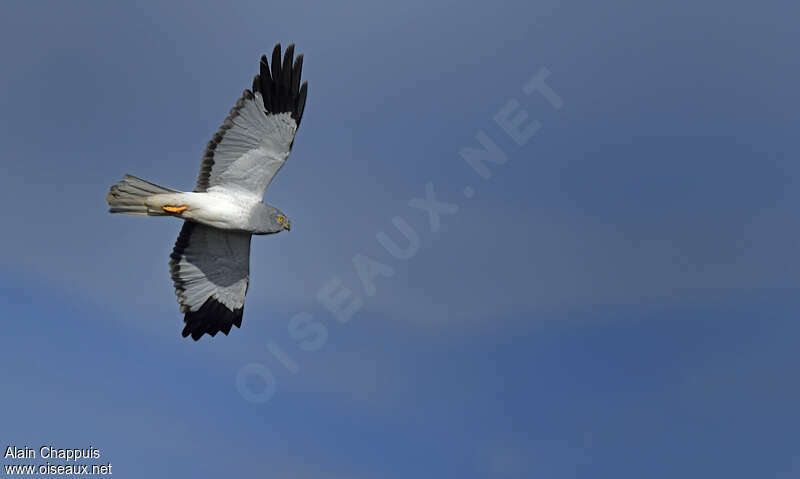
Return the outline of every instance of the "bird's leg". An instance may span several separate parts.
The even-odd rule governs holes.
[[[188,209],[188,205],[183,205],[179,206],[162,206],[162,209],[167,212],[175,214],[180,214]]]

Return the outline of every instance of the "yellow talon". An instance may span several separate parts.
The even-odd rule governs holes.
[[[180,214],[188,209],[188,205],[184,205],[180,206],[163,206],[162,209],[167,212],[176,214]]]

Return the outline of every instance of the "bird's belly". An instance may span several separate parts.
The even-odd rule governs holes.
[[[217,228],[229,230],[249,231],[251,227],[249,220],[253,206],[250,202],[219,193],[212,193],[187,193],[186,204],[190,207],[180,215],[181,217]]]

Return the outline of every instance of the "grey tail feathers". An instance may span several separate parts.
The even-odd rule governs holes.
[[[109,212],[134,215],[160,216],[169,214],[154,211],[147,208],[145,201],[150,196],[159,194],[170,193],[174,193],[179,191],[156,185],[134,176],[126,174],[123,180],[111,187],[106,199],[110,207]]]

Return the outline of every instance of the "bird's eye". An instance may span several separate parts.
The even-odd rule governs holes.
[[[279,215],[278,217],[277,215],[277,220],[279,223],[283,223],[285,220],[285,218],[284,217]]]

